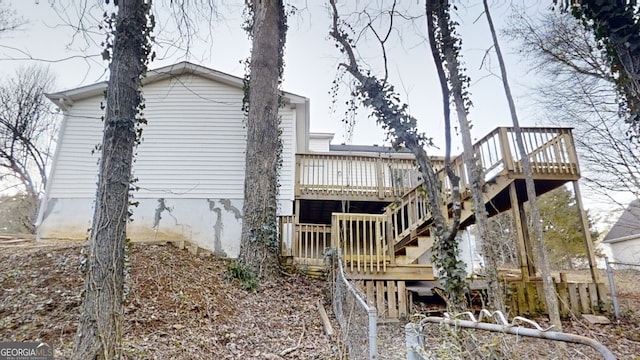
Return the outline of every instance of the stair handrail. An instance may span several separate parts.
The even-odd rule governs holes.
[[[393,239],[389,240],[389,244],[396,244],[404,239],[431,217],[428,205],[425,198],[426,194],[422,188],[425,180],[421,180],[417,185],[412,188],[394,202],[386,207],[385,214],[387,216]],[[514,127],[498,127],[473,144],[475,156],[483,172],[483,179],[487,181],[497,176],[514,170],[514,157],[512,153],[515,148],[510,145],[509,133],[514,133]],[[525,127],[521,129],[523,133],[535,132],[548,133],[557,133],[557,135],[547,140],[542,144],[531,150],[529,156],[562,137],[571,133],[571,128],[561,127]],[[460,191],[466,194],[469,189],[469,182],[464,163],[463,154],[459,154],[451,160],[451,166],[453,170],[460,178]],[[437,170],[437,175],[442,185],[442,190],[443,199],[448,203],[450,199],[451,187],[443,169]]]

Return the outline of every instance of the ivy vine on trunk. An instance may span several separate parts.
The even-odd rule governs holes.
[[[249,80],[245,82],[245,108],[247,112],[247,144],[245,166],[244,202],[243,209],[244,213],[239,261],[246,269],[245,274],[253,274],[260,279],[271,279],[277,277],[279,266],[279,245],[277,211],[278,178],[281,165],[282,142],[280,136],[280,119],[278,113],[280,105],[280,85],[284,65],[283,56],[287,27],[285,10],[281,0],[264,0],[247,2],[249,16],[247,30],[252,40]]]
[[[151,32],[154,26],[154,18],[150,13],[151,1],[131,0],[120,0],[116,2],[118,9],[117,15],[105,15],[110,33],[103,56],[110,59],[110,76],[106,93],[106,108],[97,194],[88,253],[84,293],[79,324],[74,346],[73,359],[84,360],[89,359],[108,360],[121,358],[122,322],[123,318],[124,274],[126,250],[126,225],[129,218],[129,198],[133,148],[139,142],[140,129],[137,125],[145,122],[140,115],[144,105],[139,83],[146,72],[148,58],[151,53]]]
[[[426,12],[428,36],[441,87],[443,98],[443,110],[446,124],[450,124],[450,112],[449,107],[451,99],[455,105],[463,146],[463,158],[467,171],[467,177],[472,198],[475,222],[481,240],[488,285],[488,300],[493,310],[505,311],[502,286],[498,278],[498,272],[496,247],[490,233],[488,214],[485,207],[483,189],[484,181],[481,167],[474,151],[468,114],[471,103],[468,92],[469,78],[462,73],[460,59],[461,41],[456,36],[456,23],[450,19],[450,5],[448,0],[427,0],[425,8]],[[450,156],[448,151],[446,157]]]
[[[423,185],[432,217],[435,230],[435,241],[432,249],[434,265],[439,268],[439,280],[443,286],[451,310],[457,312],[465,308],[465,293],[467,288],[465,264],[459,259],[459,246],[456,236],[460,220],[461,202],[459,179],[451,169],[449,158],[445,164],[445,171],[452,188],[452,218],[450,223],[444,213],[448,212],[441,191],[442,184],[424,147],[431,145],[431,139],[417,130],[417,120],[408,113],[408,106],[401,102],[393,86],[384,79],[380,79],[360,68],[354,50],[355,45],[353,39],[343,28],[350,28],[349,24],[345,24],[340,20],[336,4],[337,0],[330,0],[332,11],[332,25],[330,34],[335,40],[340,51],[347,57],[347,62],[338,65],[349,73],[358,82],[353,93],[361,103],[372,110],[377,122],[385,131],[394,148],[398,149],[404,146],[414,154],[424,181]],[[450,135],[446,140],[450,147]]]

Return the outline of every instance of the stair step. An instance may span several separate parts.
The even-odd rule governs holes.
[[[406,255],[396,255],[396,263],[401,264],[409,264],[413,263],[418,260],[418,258],[427,252],[432,246],[434,241],[432,237],[422,236],[417,238],[418,245],[411,245],[404,247]]]

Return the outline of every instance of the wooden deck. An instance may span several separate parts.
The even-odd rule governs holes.
[[[313,200],[329,200],[334,199],[356,201],[392,201],[401,196],[419,183],[420,177],[414,157],[410,154],[389,155],[377,154],[316,154],[296,154],[296,176],[295,193],[296,199]]]
[[[373,291],[374,303],[387,302],[384,309],[393,315],[404,312],[402,308],[391,310],[389,303],[398,304],[409,295],[403,282],[436,280],[428,257],[421,256],[429,251],[433,241],[428,240],[432,218],[422,188],[422,183],[413,158],[404,154],[297,154],[296,159],[296,176],[295,191],[297,215],[282,219],[283,255],[292,257],[297,264],[316,269],[324,265],[327,248],[341,252],[345,268],[352,279],[363,282],[367,292]],[[481,167],[484,180],[484,200],[490,215],[511,209],[518,213],[516,218],[523,220],[521,206],[526,199],[522,159],[517,150],[515,133],[512,128],[499,127],[474,144],[474,153]],[[524,144],[530,161],[538,195],[572,181],[576,187],[580,172],[571,131],[567,128],[522,128]],[[526,240],[520,239],[518,243],[523,279],[512,284],[511,310],[520,314],[540,311],[537,283],[526,274],[535,272],[526,255],[529,250]],[[559,282],[558,291],[568,305],[563,310],[563,314],[573,311],[599,310],[606,301],[606,294],[595,280],[593,284],[570,285],[565,282]],[[298,219],[329,219],[328,214],[300,214],[303,201],[332,202],[334,210],[336,201],[346,202],[383,203],[379,213],[356,213],[332,212],[329,223],[320,224],[302,223]],[[461,155],[452,159],[452,168],[459,177],[463,200],[461,226],[468,226],[474,222],[469,189],[470,180]],[[442,185],[441,192],[444,200],[450,202],[452,188],[441,168],[443,164],[441,159],[434,159]],[[415,264],[420,258],[423,263]]]

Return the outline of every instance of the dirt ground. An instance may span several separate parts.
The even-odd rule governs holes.
[[[132,245],[130,290],[125,303],[124,344],[124,359],[330,359],[339,357],[340,351],[335,340],[325,335],[316,306],[317,300],[325,301],[324,282],[311,280],[299,275],[285,277],[278,283],[264,284],[258,293],[243,291],[240,285],[226,276],[227,261],[211,257],[197,257],[171,246],[147,245]],[[80,270],[80,245],[53,245],[37,248],[28,246],[0,248],[0,341],[44,341],[53,343],[57,359],[69,358],[76,330],[84,278]]]
[[[132,246],[130,288],[125,304],[123,359],[339,359],[344,352],[336,338],[325,335],[315,303],[320,299],[331,316],[328,290],[324,282],[305,278],[301,275],[285,276],[278,283],[266,284],[256,293],[244,291],[238,283],[226,275],[227,260],[210,257],[199,257],[171,246],[137,244]],[[67,243],[36,247],[29,242],[22,244],[0,245],[0,341],[44,341],[52,343],[56,351],[56,359],[68,359],[73,344],[84,278],[81,272],[81,245]],[[620,270],[615,273],[623,318],[608,325],[591,325],[580,318],[564,322],[564,331],[591,337],[606,345],[620,359],[640,359],[640,279],[638,271]],[[381,359],[403,359],[404,323],[380,324],[378,344]],[[518,347],[530,346],[517,356],[503,358],[551,359],[572,358],[592,358],[593,354],[581,348],[572,353],[585,353],[581,356],[562,357],[546,343],[520,342]],[[550,348],[548,357],[535,349]],[[441,343],[438,337],[431,339],[435,349]]]

